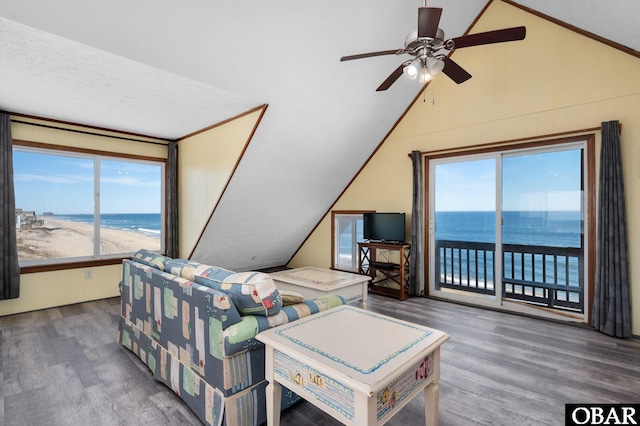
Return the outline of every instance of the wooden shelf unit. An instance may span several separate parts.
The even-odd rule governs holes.
[[[409,258],[411,245],[407,243],[396,244],[392,244],[373,242],[358,242],[358,265],[360,274],[371,276],[371,282],[369,286],[369,292],[389,296],[395,297],[401,300],[406,300],[409,296]],[[389,259],[393,252],[398,252],[393,258],[397,258],[399,263],[390,263],[380,262],[381,258]],[[396,284],[398,288],[391,286],[392,282]]]

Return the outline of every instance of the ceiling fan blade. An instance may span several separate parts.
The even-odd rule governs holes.
[[[365,58],[379,56],[404,53],[402,49],[397,49],[393,50],[389,50],[372,52],[366,53],[347,56],[341,57],[339,61],[345,61]]]
[[[403,68],[405,67],[405,63],[403,63],[390,74],[388,78],[375,90],[378,91],[383,91],[388,89],[403,73]]]
[[[442,8],[426,7],[419,7],[418,26],[418,38],[425,37],[435,38],[437,32],[440,19],[442,11]]]
[[[441,71],[445,74],[455,82],[458,84],[462,83],[466,81],[472,77],[470,74],[450,58],[445,56],[443,60],[445,64],[444,69]]]
[[[523,25],[519,27],[516,27],[468,35],[455,38],[452,39],[455,45],[455,48],[460,48],[504,42],[521,40],[525,38],[526,33],[526,29]]]

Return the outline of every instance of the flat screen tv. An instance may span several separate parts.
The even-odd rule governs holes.
[[[368,212],[363,214],[363,239],[371,241],[377,241],[391,243],[401,243],[405,242],[405,213],[388,213]]]

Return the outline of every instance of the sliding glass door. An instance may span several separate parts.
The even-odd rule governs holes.
[[[508,306],[514,310],[542,310],[578,317],[585,314],[585,222],[585,141],[522,150],[502,151],[470,156],[441,158],[429,160],[429,272],[430,292],[440,297],[492,306]]]
[[[503,298],[533,304],[543,307],[583,313],[584,259],[583,217],[582,152],[579,148],[566,150],[525,154],[505,155],[502,161],[502,197],[503,209],[502,213],[503,289]]]
[[[459,158],[436,163],[433,169],[435,178],[434,183],[433,218],[431,222],[432,242],[434,249],[433,264],[435,288],[439,290],[446,289],[478,294],[495,295],[495,276],[494,259],[496,235],[496,158],[479,158],[471,159]]]

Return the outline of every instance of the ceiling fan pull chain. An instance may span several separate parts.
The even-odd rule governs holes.
[[[429,83],[429,86],[432,86],[432,105],[435,105],[435,85],[433,81]],[[422,93],[423,95],[423,103],[426,103],[426,93],[428,89],[427,87]]]
[[[432,91],[432,105],[435,105],[435,85],[433,81],[432,81],[430,85],[433,86]]]
[[[432,105],[435,105],[435,86],[433,81],[428,85],[432,86]],[[423,103],[426,103],[426,93],[427,89],[426,89],[422,92],[423,96]]]

